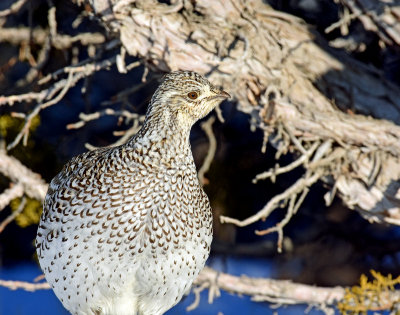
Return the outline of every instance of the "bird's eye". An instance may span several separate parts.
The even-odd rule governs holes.
[[[198,97],[198,93],[194,91],[188,93],[188,97],[191,99],[197,99]]]

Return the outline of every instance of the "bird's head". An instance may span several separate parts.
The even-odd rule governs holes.
[[[220,103],[231,96],[228,93],[217,88],[211,84],[208,80],[198,73],[190,71],[176,71],[170,73],[165,76],[163,81],[153,96],[148,112],[149,116],[155,115],[163,113],[163,116],[168,115],[183,127],[190,127],[198,120],[205,116]]]

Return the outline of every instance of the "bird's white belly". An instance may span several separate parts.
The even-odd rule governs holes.
[[[103,311],[101,314],[109,314],[128,315],[132,314],[149,315],[155,315],[162,314],[167,310],[179,302],[183,295],[189,291],[193,281],[202,269],[209,254],[209,245],[211,242],[211,236],[209,239],[197,240],[186,242],[184,248],[180,248],[174,249],[167,253],[162,254],[158,253],[155,256],[143,255],[139,261],[138,265],[128,269],[126,273],[126,278],[120,280],[125,284],[121,289],[120,294],[111,299],[104,300],[104,304],[100,306]],[[137,308],[138,313],[134,312]]]
[[[41,259],[41,265],[48,281],[53,287],[55,293],[69,311],[74,314],[156,315],[162,314],[177,303],[189,289],[208,258],[212,237],[211,223],[207,216],[192,222],[187,216],[186,221],[175,225],[167,226],[141,225],[139,219],[129,221],[126,217],[121,216],[107,222],[110,227],[118,226],[118,229],[103,233],[98,224],[91,229],[81,228],[72,224],[64,224],[66,243],[62,234],[53,240],[53,245],[47,252],[47,257],[54,259]],[[192,231],[189,226],[196,226],[198,223],[198,229]],[[83,248],[75,245],[79,241],[83,243]],[[123,230],[128,232],[120,234]]]

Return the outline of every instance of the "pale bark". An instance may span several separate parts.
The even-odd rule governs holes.
[[[35,173],[27,167],[14,157],[8,155],[4,150],[0,149],[0,173],[9,179],[15,185],[8,190],[3,192],[0,196],[0,201],[4,198],[10,199],[10,197],[6,197],[12,192],[14,194],[13,198],[19,197],[23,194],[20,188],[30,197],[42,201],[46,194],[48,188],[48,184],[43,180],[39,174]]]

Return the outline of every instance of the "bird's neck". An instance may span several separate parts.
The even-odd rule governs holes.
[[[148,113],[141,129],[134,138],[132,138],[127,144],[139,149],[143,149],[151,159],[152,162],[166,164],[169,166],[175,166],[184,164],[193,163],[193,159],[189,139],[191,126],[180,124],[178,118],[166,110],[164,110],[160,113]]]

